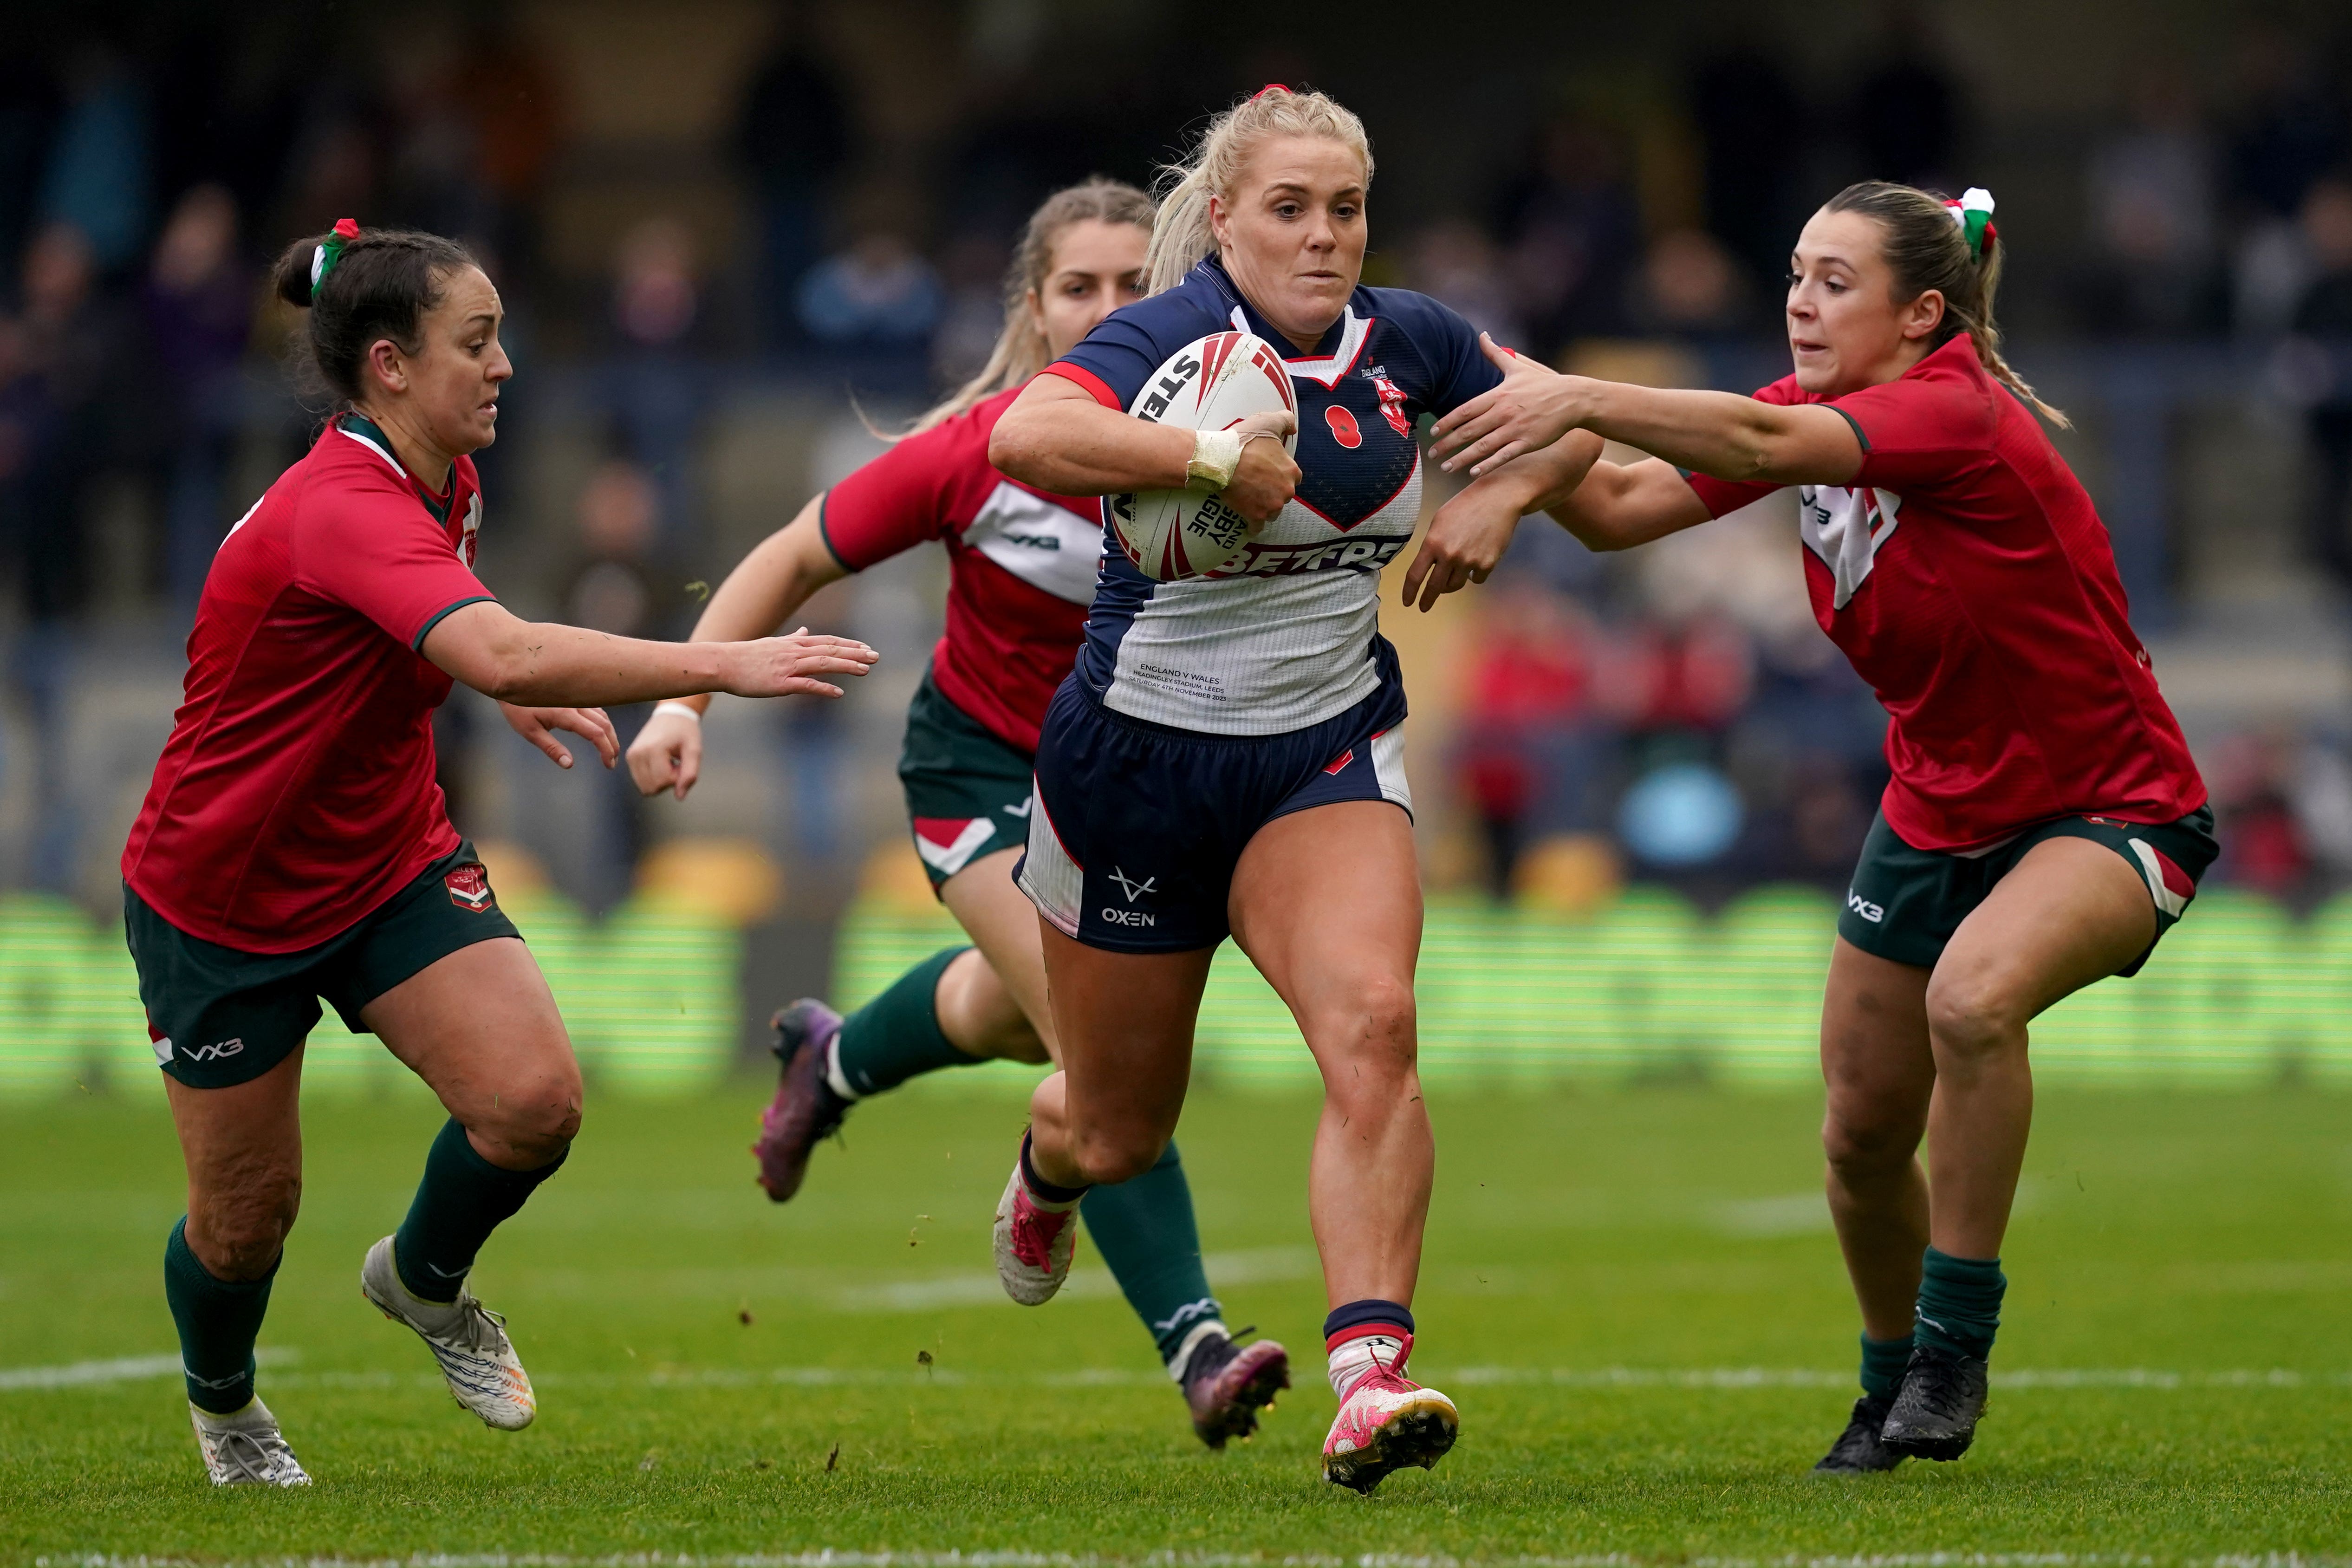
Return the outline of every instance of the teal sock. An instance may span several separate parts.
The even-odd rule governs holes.
[[[179,1335],[186,1389],[191,1403],[210,1413],[227,1415],[246,1406],[255,1396],[255,1344],[265,1316],[278,1264],[258,1280],[228,1281],[211,1275],[190,1248],[184,1237],[184,1215],[171,1230],[164,1256],[165,1294]]]
[[[1860,1338],[1862,1354],[1860,1382],[1865,1394],[1874,1397],[1891,1397],[1897,1392],[1903,1380],[1914,1345],[1911,1335],[1891,1340],[1876,1340],[1864,1333]]]
[[[475,1151],[462,1124],[451,1117],[434,1141],[411,1208],[394,1237],[394,1262],[403,1286],[422,1300],[445,1302],[454,1300],[480,1248],[495,1227],[521,1208],[531,1193],[562,1165],[568,1153],[536,1170],[515,1173],[494,1165]]]
[[[1951,1257],[1930,1246],[1924,1254],[1922,1279],[1915,1312],[1915,1338],[1958,1354],[1979,1360],[1988,1358],[1996,1335],[2006,1282],[1997,1259],[1975,1260]]]
[[[852,1098],[863,1098],[890,1089],[913,1078],[946,1068],[971,1065],[982,1059],[959,1049],[947,1039],[938,1022],[936,1001],[937,984],[949,964],[969,947],[945,949],[910,968],[888,987],[845,1020],[834,1048],[836,1093],[845,1086]]]
[[[1124,1183],[1090,1188],[1079,1208],[1087,1230],[1129,1302],[1152,1334],[1164,1364],[1172,1358],[1194,1326],[1219,1318],[1221,1308],[1212,1294],[1204,1271],[1189,1187],[1176,1146],[1171,1142],[1152,1168]]]

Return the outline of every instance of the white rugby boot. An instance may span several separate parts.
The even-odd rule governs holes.
[[[257,1485],[284,1487],[309,1486],[312,1481],[294,1457],[282,1437],[278,1421],[257,1394],[242,1410],[220,1415],[190,1404],[192,1422],[209,1479],[215,1486]]]
[[[536,1402],[530,1381],[518,1360],[500,1315],[487,1310],[462,1282],[454,1303],[431,1302],[415,1297],[400,1280],[394,1258],[394,1240],[388,1236],[371,1247],[363,1264],[361,1281],[363,1296],[387,1318],[412,1328],[432,1350],[456,1402],[494,1428],[512,1431],[529,1426],[536,1415]]]
[[[1003,1288],[1014,1302],[1026,1306],[1037,1306],[1051,1299],[1066,1281],[1073,1262],[1078,1225],[1077,1200],[1053,1204],[1033,1194],[1023,1175],[1022,1162],[1018,1159],[995,1212],[992,1237],[994,1258]]]

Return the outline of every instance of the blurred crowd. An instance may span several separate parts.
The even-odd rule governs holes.
[[[967,97],[925,164],[881,156],[855,78],[803,14],[783,6],[709,149],[734,205],[719,227],[690,203],[640,202],[590,258],[551,253],[551,211],[576,146],[562,72],[509,5],[446,10],[403,52],[318,48],[296,8],[166,9],[121,37],[54,22],[46,43],[0,58],[0,621],[9,698],[36,742],[0,767],[34,773],[43,833],[25,876],[63,886],[74,817],[56,735],[81,631],[106,606],[184,624],[218,538],[310,428],[273,370],[291,314],[261,298],[261,273],[278,247],[348,215],[461,236],[500,281],[517,355],[575,369],[593,405],[595,462],[551,549],[543,596],[567,618],[632,634],[678,635],[685,612],[650,584],[710,572],[700,453],[721,383],[748,374],[910,404],[976,369],[996,334],[1011,237],[1043,192],[1097,171],[1142,181],[1184,124],[1235,87],[1145,55],[1067,91],[1047,57],[981,29]],[[1606,563],[1534,527],[1495,583],[1460,673],[1461,742],[1450,762],[1498,895],[1588,863],[1706,885],[1843,876],[1883,779],[1878,711],[1805,614],[1785,521],[1766,508],[1689,548]],[[1768,38],[1728,33],[1678,65],[1664,99],[1637,106],[1588,92],[1533,113],[1505,155],[1447,183],[1448,201],[1382,219],[1368,280],[1422,288],[1521,349],[1643,380],[1744,387],[1770,374],[1788,241],[1822,192],[1864,174],[1957,190],[1990,139],[1986,111],[1922,10],[1893,5],[1852,67],[1823,76]],[[2250,20],[2234,60],[2150,60],[2131,68],[2124,109],[2083,141],[2074,234],[2036,233],[2003,309],[2042,335],[2126,344],[2194,340],[2254,345],[2307,440],[2307,556],[2352,592],[2352,61],[2334,40]],[[2210,757],[2233,877],[2288,895],[2352,875],[2352,763],[2326,733],[2248,731]],[[533,417],[527,388],[511,400],[492,486],[526,482],[511,451]],[[617,877],[646,839],[634,805],[614,803]],[[1275,58],[1265,72],[1313,79],[1311,62]],[[806,752],[840,749],[814,721]]]

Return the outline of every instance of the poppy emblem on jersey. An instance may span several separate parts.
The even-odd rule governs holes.
[[[1382,417],[1399,436],[1411,437],[1412,424],[1404,411],[1405,397],[1400,387],[1379,366],[1366,372],[1379,397]]]
[[[2133,837],[2126,840],[2137,858],[2156,907],[2163,913],[2178,921],[2197,891],[2193,881],[2177,863],[2142,838]]]
[[[1352,449],[1360,447],[1363,438],[1352,411],[1334,404],[1325,409],[1326,420],[1334,439],[1343,447]]]
[[[914,818],[912,825],[919,856],[943,877],[951,877],[961,871],[982,845],[995,835],[995,823],[988,816],[967,819]]]
[[[478,863],[458,866],[445,876],[445,885],[453,905],[479,913],[493,907],[493,893],[488,882],[486,868]]]

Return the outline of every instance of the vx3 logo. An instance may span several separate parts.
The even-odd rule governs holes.
[[[1120,868],[1115,868],[1111,878],[1119,884],[1126,900],[1131,904],[1141,895],[1156,891],[1156,878],[1148,878],[1139,880],[1130,878]]]

